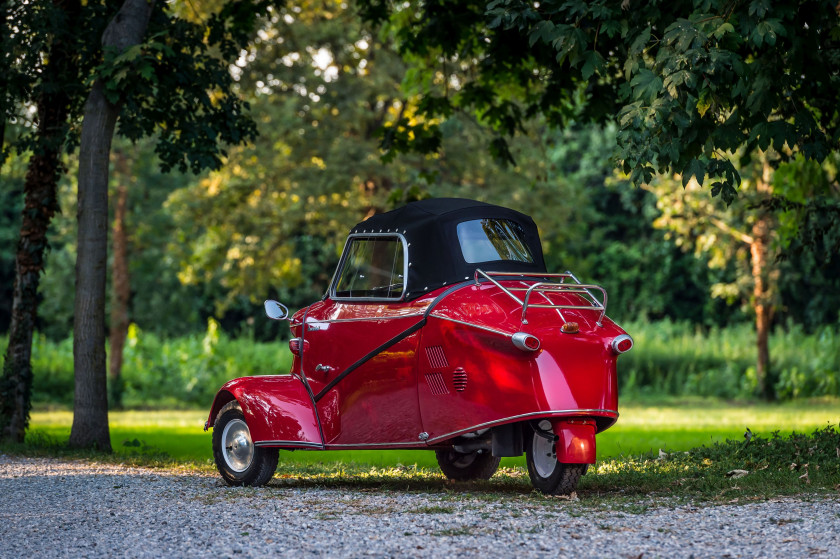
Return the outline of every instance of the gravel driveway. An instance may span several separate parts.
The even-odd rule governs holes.
[[[484,493],[426,494],[388,490],[334,489],[272,485],[265,488],[228,488],[215,476],[53,459],[33,459],[0,455],[0,493],[4,503],[0,510],[0,557],[367,557],[633,557],[840,557],[840,498],[781,499],[737,506],[654,506],[639,514],[598,511],[570,501],[515,495],[489,500]]]

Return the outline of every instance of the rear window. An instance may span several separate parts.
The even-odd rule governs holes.
[[[533,257],[525,240],[524,230],[521,225],[513,221],[502,219],[483,219],[463,222],[457,225],[457,234],[464,259],[468,263],[477,263],[493,261],[515,261],[529,263],[534,263]]]
[[[384,236],[382,237],[353,238],[348,246],[336,284],[334,296],[343,298],[401,299],[404,289],[405,257],[402,239],[397,236]]]

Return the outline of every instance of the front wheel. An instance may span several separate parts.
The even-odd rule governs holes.
[[[260,448],[255,446],[251,438],[249,429],[238,402],[232,401],[221,409],[214,425],[212,442],[214,458],[219,472],[229,486],[264,486],[272,477],[277,467],[279,452],[277,448]]]
[[[488,450],[478,450],[468,453],[462,453],[450,448],[435,451],[437,460],[441,470],[448,479],[457,481],[486,480],[490,479],[499,468],[500,458],[492,456]]]
[[[567,464],[558,462],[556,456],[553,431],[550,421],[543,420],[536,426],[539,430],[533,429],[530,437],[526,437],[526,460],[530,479],[534,487],[543,493],[553,495],[566,495],[574,491],[581,476],[585,474],[588,464]]]

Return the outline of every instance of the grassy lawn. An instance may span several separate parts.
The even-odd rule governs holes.
[[[598,463],[582,478],[578,488],[584,506],[634,513],[656,505],[660,498],[696,502],[744,503],[787,495],[806,496],[828,495],[835,499],[840,489],[840,403],[836,399],[775,405],[761,404],[731,405],[721,401],[675,400],[623,404],[618,424],[598,437]],[[465,492],[492,500],[515,494],[548,505],[551,500],[532,490],[523,458],[503,460],[501,469],[490,481],[449,483],[439,471],[431,451],[349,451],[337,452],[281,452],[281,460],[272,485],[322,486],[379,491],[397,490],[431,492],[456,499]],[[215,474],[211,456],[211,434],[203,432],[204,411],[126,411],[111,414],[112,455],[72,451],[63,446],[69,436],[72,414],[68,411],[34,411],[26,445],[0,446],[0,452],[74,457],[151,466],[180,466]],[[742,437],[747,426],[755,434],[748,444]]]
[[[833,400],[779,404],[750,404],[732,405],[718,401],[672,401],[621,405],[621,415],[616,425],[597,437],[598,461],[627,456],[650,453],[682,451],[730,439],[741,441],[747,426],[756,434],[768,437],[777,429],[783,434],[806,432],[840,422],[840,402]],[[125,442],[140,441],[149,447],[164,452],[176,461],[204,464],[211,460],[211,431],[202,431],[206,415],[205,410],[183,411],[133,411],[111,412],[110,417],[112,446],[118,454],[136,452],[136,447],[125,446]],[[340,462],[385,467],[401,464],[437,468],[433,453],[426,451],[297,451],[281,453],[281,463],[311,464]],[[31,433],[37,438],[39,432],[61,441],[67,441],[73,417],[71,411],[37,411],[32,413]],[[524,458],[503,459],[503,466],[523,466]]]

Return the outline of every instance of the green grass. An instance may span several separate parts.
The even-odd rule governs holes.
[[[836,495],[840,488],[840,406],[835,399],[779,405],[732,405],[718,401],[672,401],[625,405],[617,426],[598,436],[599,460],[579,482],[580,502],[567,502],[573,515],[593,508],[636,514],[665,499],[698,502],[743,503],[785,495]],[[498,473],[488,482],[453,483],[446,480],[436,466],[432,452],[406,451],[302,452],[281,452],[281,462],[271,484],[276,487],[334,487],[367,491],[417,491],[439,495],[439,504],[420,512],[450,515],[450,501],[459,501],[465,493],[478,500],[523,498],[539,506],[553,506],[554,499],[533,491],[522,459],[505,459]],[[110,455],[69,450],[65,447],[72,417],[69,411],[40,411],[33,413],[33,424],[25,445],[0,446],[0,453],[60,456],[150,466],[181,467],[216,475],[211,461],[210,434],[202,432],[203,411],[116,412],[111,415],[111,430],[115,453]],[[746,426],[754,433],[749,442],[742,437]],[[729,475],[734,469],[748,472],[744,478]]]
[[[730,439],[741,440],[747,426],[756,434],[768,436],[775,430],[788,434],[793,431],[804,432],[840,422],[840,402],[832,400],[779,404],[728,404],[719,400],[696,400],[689,401],[665,401],[654,405],[628,404],[620,407],[621,414],[617,424],[597,437],[598,460],[649,453],[681,451]],[[207,412],[199,410],[187,411],[111,411],[110,422],[112,446],[116,452],[134,451],[135,447],[124,447],[125,442],[141,441],[149,447],[160,450],[176,461],[202,463],[211,459],[211,431],[203,432]],[[436,463],[433,453],[426,451],[307,451],[281,452],[281,460],[285,463],[329,463],[338,462],[387,467],[399,464],[435,468]],[[37,411],[32,414],[31,432],[44,434],[59,441],[68,440],[73,414],[69,411]],[[524,458],[503,459],[503,466],[523,466]]]

